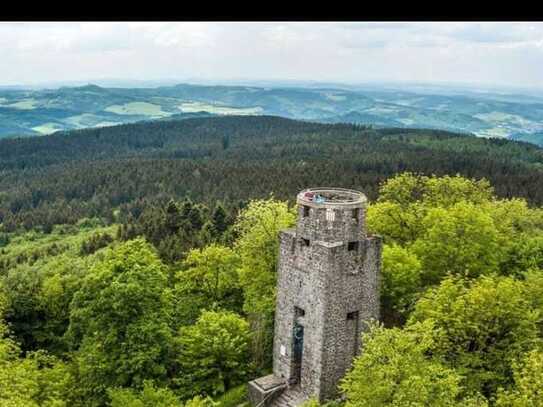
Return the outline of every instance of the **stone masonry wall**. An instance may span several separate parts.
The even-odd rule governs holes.
[[[298,205],[298,219],[296,229],[297,236],[312,240],[335,242],[339,242],[354,241],[362,239],[365,234],[365,213],[363,208],[344,209],[344,210],[336,208],[314,207],[307,205]],[[308,207],[309,216],[304,216],[304,206]],[[358,209],[356,214],[352,212],[356,209]]]
[[[304,216],[304,208],[300,204],[297,228],[283,231],[280,236],[280,250],[278,263],[277,298],[274,344],[274,375],[287,380],[292,376],[293,329],[296,317],[295,307],[302,309],[306,314],[297,320],[304,328],[304,339],[300,390],[308,397],[316,397],[322,400],[336,396],[338,383],[350,366],[360,346],[360,335],[365,327],[364,321],[379,318],[379,303],[378,290],[381,253],[381,240],[376,237],[367,237],[364,226],[365,215],[363,206],[355,213],[352,208],[330,208],[310,207],[308,216]]]

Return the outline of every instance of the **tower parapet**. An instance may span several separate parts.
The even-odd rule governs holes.
[[[316,241],[332,242],[345,241],[356,241],[365,237],[365,209],[367,198],[360,192],[348,189],[332,188],[312,188],[300,192],[297,197],[298,213],[296,232],[298,237]]]

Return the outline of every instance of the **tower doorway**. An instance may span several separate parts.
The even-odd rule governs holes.
[[[293,330],[293,343],[291,379],[291,384],[300,383],[302,363],[303,349],[304,331],[304,327],[297,322],[295,322]]]

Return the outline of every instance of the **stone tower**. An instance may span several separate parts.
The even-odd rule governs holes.
[[[379,238],[366,235],[365,212],[366,197],[360,192],[344,189],[316,188],[302,191],[297,197],[298,216],[296,228],[281,231],[277,283],[277,298],[275,322],[273,365],[273,374],[253,381],[249,383],[249,394],[254,406],[296,406],[306,399],[314,397],[322,401],[336,397],[338,383],[350,367],[354,357],[360,349],[360,336],[365,327],[364,322],[379,317],[379,290],[378,283],[381,261],[381,242]]]

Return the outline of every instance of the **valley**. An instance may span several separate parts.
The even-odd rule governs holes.
[[[240,86],[219,86],[180,84],[150,88],[117,88],[92,85],[51,89],[0,89],[0,137],[43,135],[64,130],[111,126],[125,123],[172,118],[178,119],[195,115],[275,115],[289,118],[327,123],[339,123],[344,122],[384,127],[441,129],[487,137],[519,139],[543,145],[543,96],[496,92],[481,93],[430,88],[373,87],[330,87]]]

